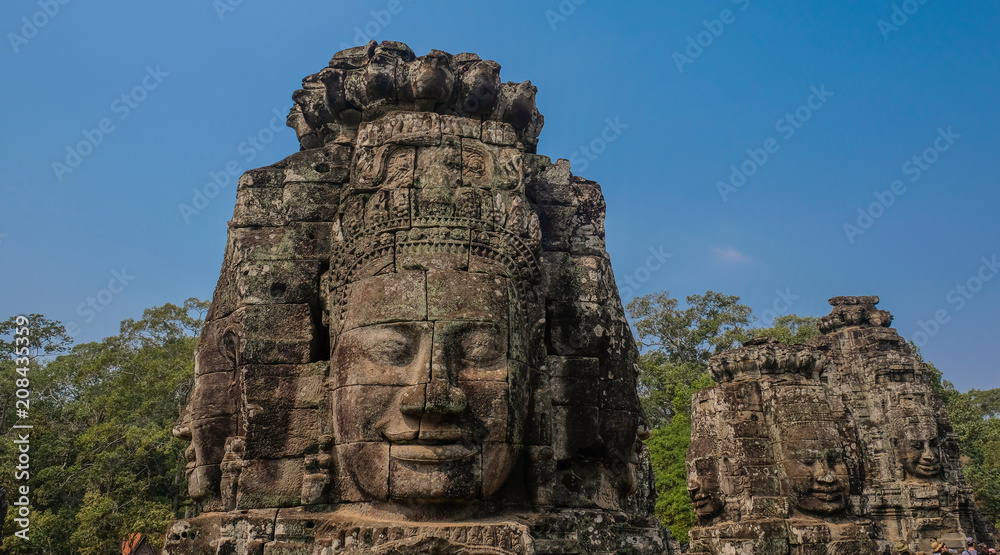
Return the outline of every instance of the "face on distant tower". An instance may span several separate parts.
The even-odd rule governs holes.
[[[917,426],[906,430],[903,437],[899,439],[896,445],[896,456],[908,476],[926,480],[938,476],[942,470],[940,441],[936,429],[926,426]]]
[[[782,434],[783,451],[785,455],[783,462],[783,489],[793,507],[803,512],[824,515],[836,513],[845,510],[850,492],[850,482],[842,444],[835,426],[814,422],[792,423]]]
[[[687,473],[688,477],[687,490],[692,502],[695,513],[700,520],[707,520],[721,512],[724,507],[725,502],[721,488],[719,472],[719,460],[714,451],[716,440],[707,438],[697,438],[692,441],[688,451],[687,460]]]

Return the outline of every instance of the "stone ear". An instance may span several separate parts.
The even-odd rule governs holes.
[[[234,365],[234,366],[238,364],[238,358],[240,342],[240,338],[235,329],[229,328],[223,334],[220,343],[224,354]]]

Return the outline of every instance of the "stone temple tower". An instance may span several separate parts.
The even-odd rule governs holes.
[[[691,448],[688,453],[688,487],[699,523],[691,532],[691,552],[714,554],[881,554],[900,545],[929,552],[934,541],[944,541],[949,546],[962,546],[967,536],[994,542],[996,531],[984,520],[962,475],[957,442],[939,397],[931,388],[926,367],[890,325],[892,315],[876,308],[878,296],[832,298],[833,312],[818,321],[822,335],[803,345],[782,345],[773,340],[758,339],[713,358],[708,367],[718,385],[699,391],[693,399]]]
[[[435,50],[418,58],[405,44],[386,41],[338,52],[327,67],[304,79],[288,119],[302,150],[273,165],[246,172],[240,180],[221,273],[196,356],[195,387],[174,433],[187,441],[189,491],[201,514],[172,523],[166,538],[166,554],[413,554],[671,553],[667,534],[652,515],[652,477],[643,439],[647,431],[636,393],[637,353],[615,284],[604,240],[604,202],[599,185],[571,174],[568,162],[534,154],[542,124],[531,83],[501,83],[498,64],[468,53],[454,55]]]

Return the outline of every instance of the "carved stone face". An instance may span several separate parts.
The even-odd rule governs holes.
[[[702,520],[707,520],[721,512],[725,504],[720,482],[719,469],[719,462],[714,453],[713,440],[705,438],[697,438],[691,441],[686,462],[688,478],[687,490],[693,504],[695,514]]]
[[[188,490],[191,498],[203,504],[208,503],[218,493],[225,442],[232,433],[233,400],[230,392],[229,379],[235,366],[234,358],[222,356],[209,330],[208,339],[196,355],[195,369],[196,379],[189,401],[189,406],[195,409],[185,411],[182,422],[173,430],[175,436],[190,443],[185,451]],[[212,372],[201,372],[206,365]]]
[[[815,423],[803,423],[794,425],[782,434],[785,457],[782,462],[784,471],[783,488],[793,507],[803,512],[823,515],[837,513],[846,508],[850,490],[850,482],[842,444],[834,427]]]
[[[897,458],[908,476],[924,479],[933,478],[940,474],[942,468],[940,442],[938,437],[933,432],[917,430],[908,430],[910,436],[901,438],[896,446]]]
[[[339,464],[365,500],[410,500],[430,502],[451,502],[492,496],[504,484],[520,451],[520,438],[526,411],[525,392],[528,370],[519,353],[522,330],[509,324],[508,280],[483,273],[413,270],[367,278],[349,286],[342,330],[332,356],[331,377],[333,420]]]

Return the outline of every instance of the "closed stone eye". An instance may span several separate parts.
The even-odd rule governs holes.
[[[484,331],[471,331],[460,341],[462,351],[461,358],[466,361],[477,364],[487,364],[496,362],[499,358],[507,354],[503,351],[499,341],[491,334]]]
[[[380,330],[371,332],[370,336],[365,339],[362,348],[365,354],[372,362],[400,366],[405,366],[411,362],[415,354],[415,350],[407,337],[398,331],[390,330]]]

